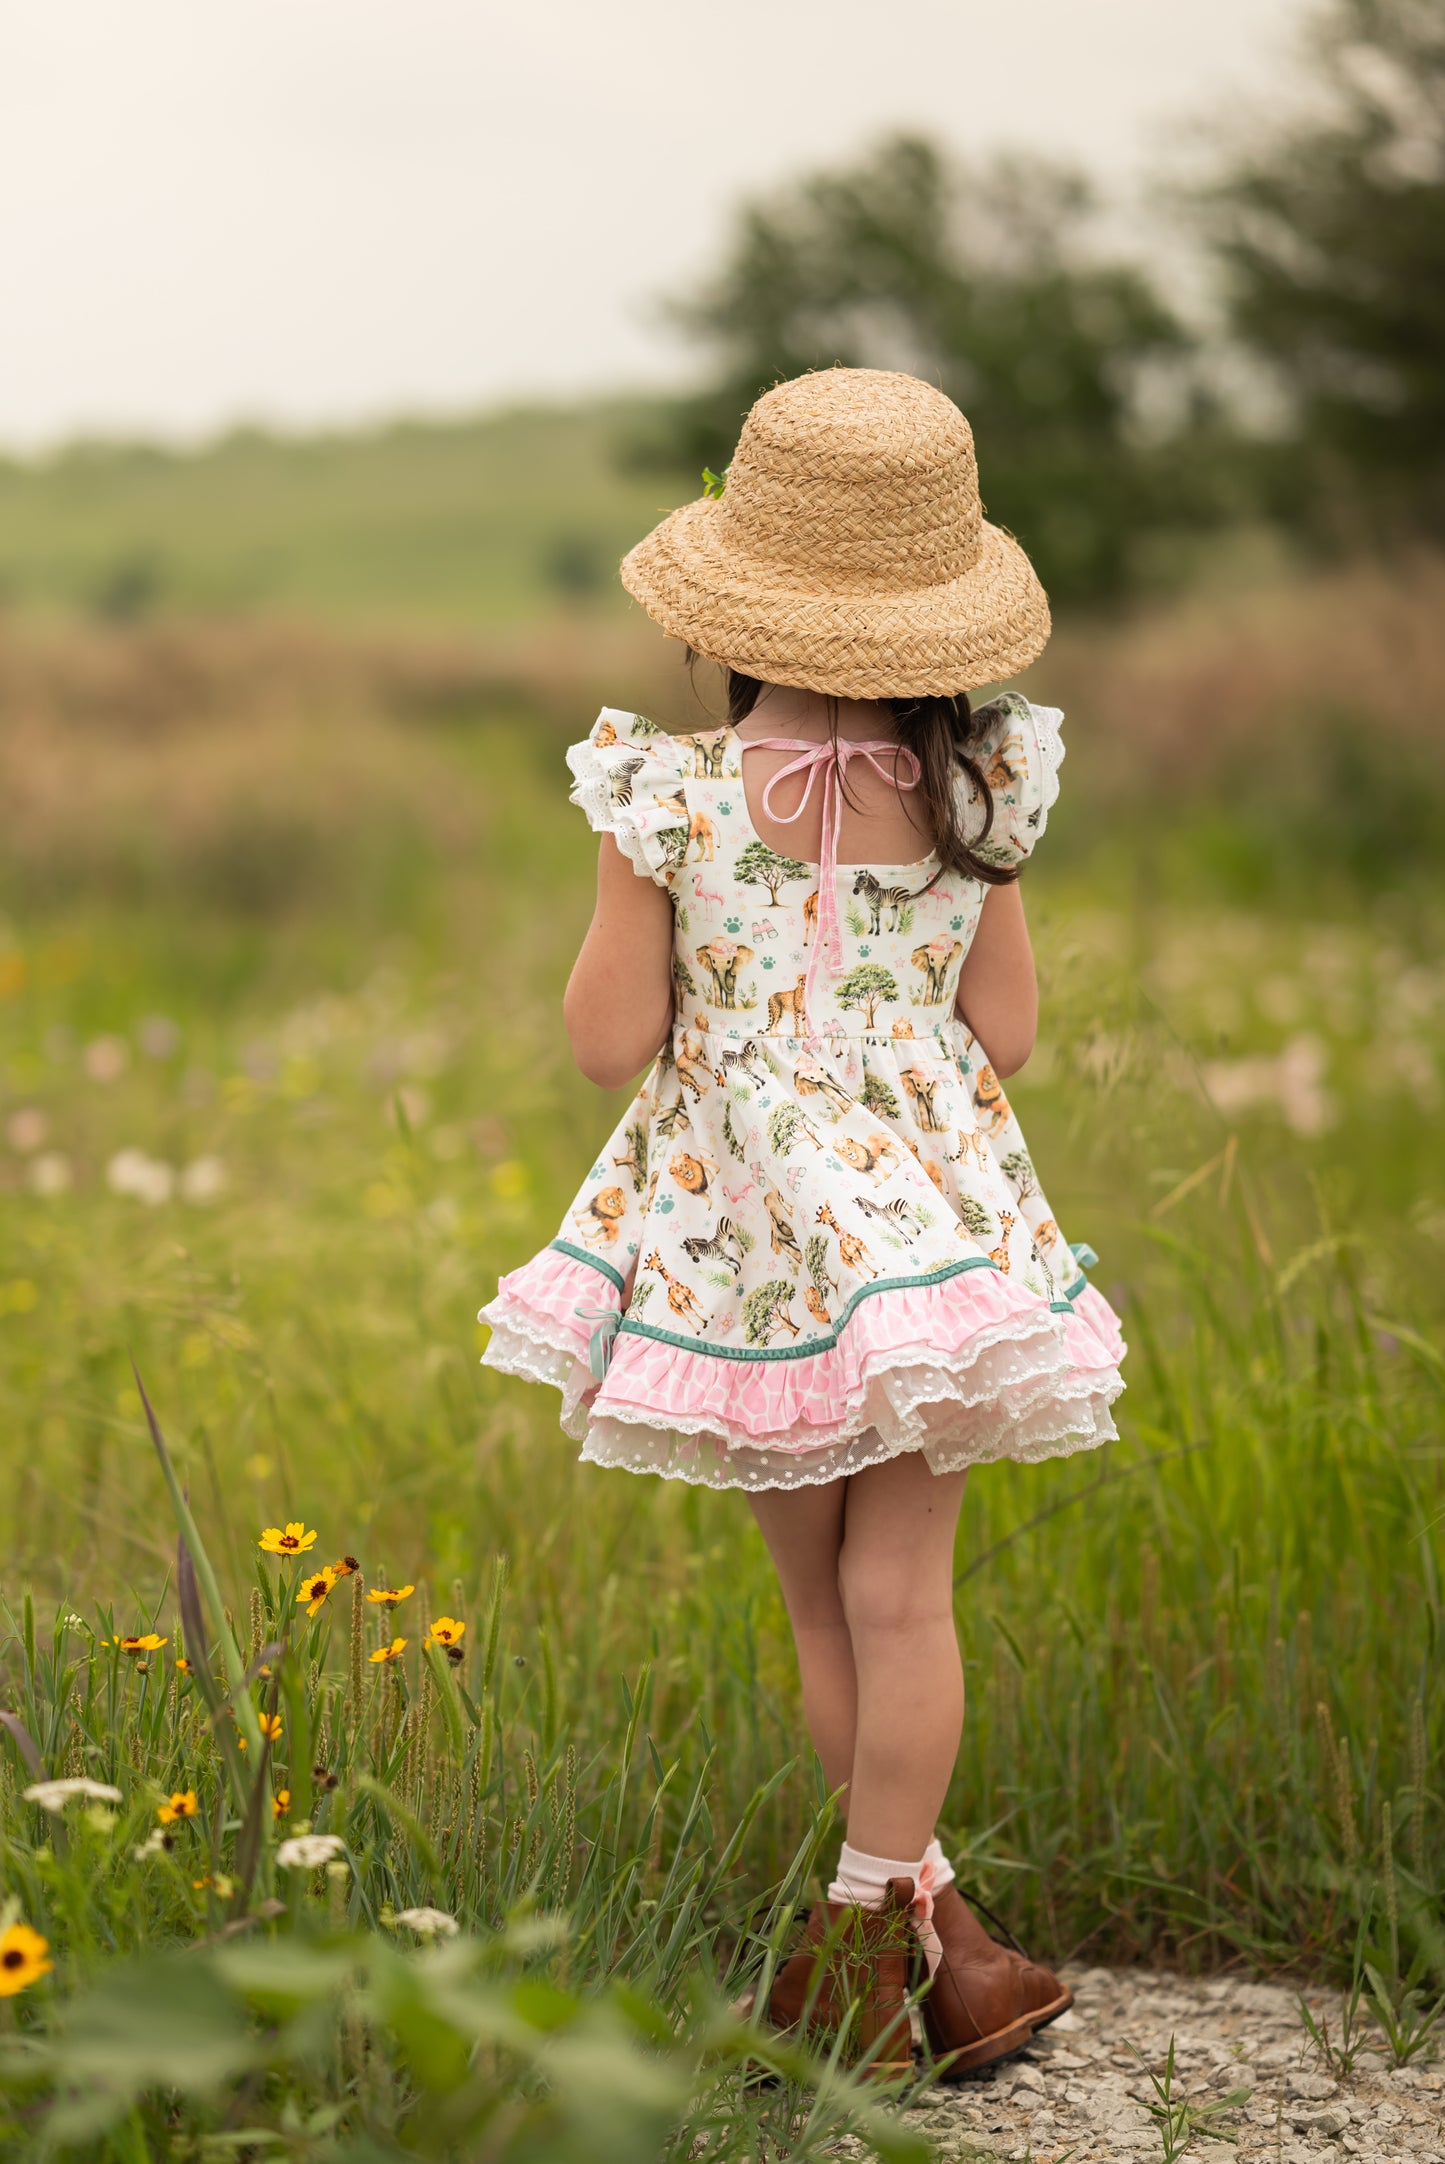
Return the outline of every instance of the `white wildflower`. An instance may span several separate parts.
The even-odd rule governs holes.
[[[308,1834],[287,1839],[277,1847],[276,1862],[284,1868],[315,1868],[341,1858],[344,1853],[344,1844],[339,1836],[331,1834]]]
[[[433,1907],[424,1906],[397,1912],[393,1919],[395,1924],[408,1926],[420,1936],[430,1938],[455,1936],[459,1930],[458,1922],[454,1917]]]
[[[181,1040],[181,1029],[172,1019],[160,1015],[154,1015],[144,1019],[139,1026],[138,1037],[142,1052],[151,1059],[162,1060],[170,1058],[178,1048]]]
[[[171,1199],[175,1177],[172,1166],[162,1161],[153,1159],[140,1148],[128,1148],[116,1153],[108,1163],[106,1173],[107,1183],[113,1193],[132,1196],[152,1207]]]
[[[93,1040],[85,1047],[82,1060],[85,1073],[92,1081],[107,1084],[115,1080],[126,1070],[130,1061],[129,1047],[122,1037],[107,1034]]]
[[[6,1123],[6,1138],[12,1150],[19,1154],[28,1154],[40,1148],[47,1138],[49,1127],[47,1115],[39,1107],[28,1106],[19,1108],[10,1115]]]
[[[146,1841],[132,1852],[136,1861],[145,1861],[159,1853],[169,1852],[174,1844],[174,1837],[163,1827],[158,1825],[152,1829]]]
[[[121,1802],[121,1791],[116,1787],[84,1777],[71,1777],[39,1782],[23,1790],[23,1799],[54,1813],[60,1813],[69,1800],[82,1797],[95,1802]]]
[[[203,1155],[185,1166],[180,1178],[180,1194],[189,1203],[203,1205],[212,1202],[223,1192],[227,1183],[226,1169],[222,1160],[216,1155]]]
[[[62,1152],[46,1151],[34,1158],[28,1169],[28,1186],[33,1193],[46,1197],[58,1195],[69,1191],[73,1183],[73,1174],[70,1160]]]

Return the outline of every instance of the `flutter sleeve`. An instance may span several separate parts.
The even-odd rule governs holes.
[[[568,748],[565,759],[575,780],[568,799],[582,809],[594,831],[611,835],[638,875],[668,887],[686,852],[689,816],[682,776],[693,764],[684,747],[644,716],[604,707],[586,739]]]
[[[1061,709],[1034,704],[1020,694],[1007,693],[976,711],[984,732],[971,753],[992,806],[992,822],[987,821],[985,801],[973,778],[965,774],[960,784],[964,829],[980,859],[1001,866],[1018,866],[1029,856],[1046,826],[1048,812],[1059,794],[1058,769],[1065,753],[1060,731]]]

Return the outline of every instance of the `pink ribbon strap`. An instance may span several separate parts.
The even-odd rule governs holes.
[[[813,988],[820,955],[825,955],[832,971],[841,970],[843,957],[837,905],[837,852],[848,761],[863,756],[885,782],[899,790],[916,788],[922,776],[919,759],[909,748],[887,740],[852,740],[840,737],[836,742],[777,737],[739,740],[743,752],[759,747],[799,754],[771,776],[762,794],[762,812],[779,826],[796,822],[808,807],[815,777],[822,772],[821,836],[817,929],[805,981],[804,998],[810,1026],[817,1035],[813,1017]],[[771,799],[778,782],[804,771],[807,778],[796,812],[785,817],[774,811]],[[910,779],[900,782],[895,765],[901,758],[911,770]],[[877,754],[889,754],[895,763],[893,772],[884,768]]]
[[[909,1909],[927,1962],[930,1977],[936,1972],[943,1953],[942,1942],[933,1923],[935,1864],[931,1861],[924,1861],[915,1879],[915,1895]]]

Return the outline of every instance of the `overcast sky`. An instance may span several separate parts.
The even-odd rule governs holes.
[[[714,260],[738,197],[909,123],[955,144],[1080,157],[1121,187],[1169,143],[1181,120],[1283,82],[1300,0],[637,0],[0,0],[0,443],[38,446],[83,429],[189,436],[244,418],[300,424],[472,407],[500,399],[678,377],[690,356],[649,314],[654,295],[687,285]]]

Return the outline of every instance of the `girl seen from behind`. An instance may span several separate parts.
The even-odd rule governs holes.
[[[1021,548],[982,518],[971,430],[951,400],[914,377],[837,368],[778,385],[749,413],[723,490],[676,511],[624,559],[623,582],[665,631],[726,670],[729,718],[720,728],[672,736],[644,717],[607,708],[569,757],[576,801],[601,836],[597,907],[566,993],[565,1021],[582,1072],[611,1089],[653,1063],[547,1250],[499,1283],[486,1364],[557,1385],[583,1460],[745,1493],[777,1572],[795,1638],[807,1728],[848,1826],[834,1878],[758,2015],[777,2027],[830,2033],[856,2003],[852,2054],[882,2079],[910,2066],[906,1993],[921,1986],[925,2037],[949,2078],[1013,2053],[1072,2002],[1056,1976],[983,1929],[935,1834],[962,1733],[963,1678],[953,1610],[954,1547],[964,1479],[973,1464],[1068,1454],[1111,1438],[1124,1348],[1117,1320],[1056,1223],[1001,1083],[1029,1057],[1037,1015],[1033,967],[1018,882],[1058,793],[1059,713],[1009,692],[973,708],[969,691],[1006,682],[1040,654],[1049,633],[1048,603]]]

